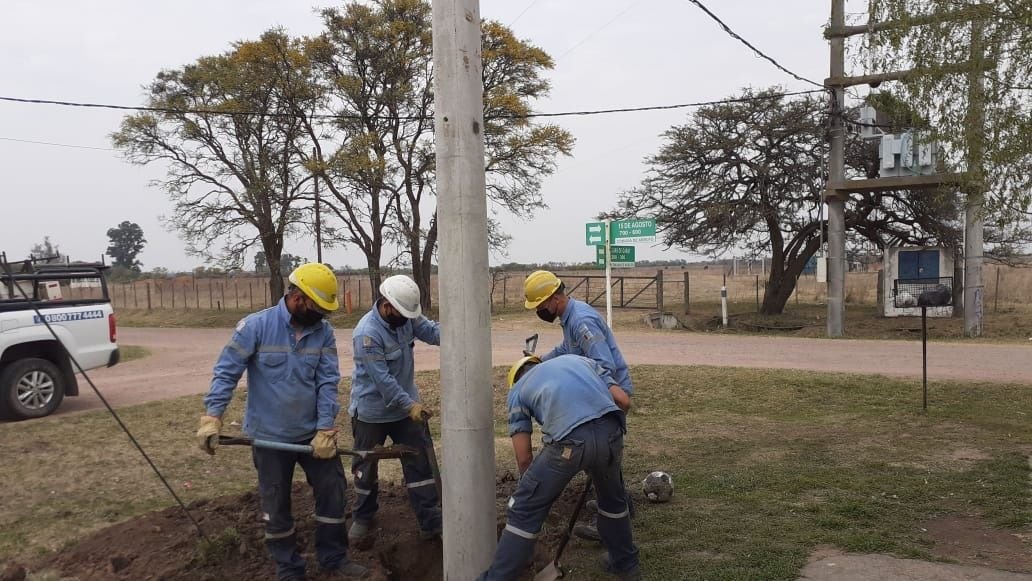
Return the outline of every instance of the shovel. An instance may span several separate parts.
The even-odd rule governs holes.
[[[312,454],[313,450],[312,446],[286,443],[243,437],[236,437],[219,435],[219,445],[230,445],[251,446],[268,449],[308,454]],[[400,458],[411,455],[417,455],[420,451],[410,446],[396,444],[389,446],[378,446],[366,451],[359,451],[343,449],[338,449],[338,455],[353,456],[365,460],[376,460],[394,458]]]
[[[534,576],[533,581],[554,581],[564,577],[564,572],[559,562],[561,556],[571,536],[581,510],[584,506],[592,486],[592,481],[590,475],[586,479],[585,484],[577,505],[570,519],[568,526],[561,539],[554,559]]]

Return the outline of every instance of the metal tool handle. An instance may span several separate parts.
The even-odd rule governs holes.
[[[567,528],[558,546],[554,562],[558,567],[558,562],[571,536],[582,508],[583,508],[592,487],[592,479],[589,474],[586,478],[584,487],[577,505],[571,517]]]
[[[536,348],[538,341],[539,336],[536,332],[535,334],[525,339],[525,348],[522,353],[526,356],[531,356],[535,354]]]
[[[310,454],[313,452],[313,447],[309,445],[284,443],[280,442],[258,439],[254,439],[238,437],[219,436],[219,445],[246,445],[261,448],[282,451]]]

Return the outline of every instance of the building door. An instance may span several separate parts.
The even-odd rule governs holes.
[[[939,266],[940,250],[919,250],[917,251],[900,251],[898,259],[898,279],[911,281],[916,280],[924,280],[930,282],[938,282],[939,276]]]

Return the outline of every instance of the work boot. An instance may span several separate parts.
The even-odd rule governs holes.
[[[371,522],[365,521],[353,520],[348,531],[348,543],[358,548],[364,548],[373,540],[370,534],[371,528]]]
[[[330,579],[362,579],[367,577],[369,573],[369,569],[359,564],[352,561],[343,561],[336,569],[323,571],[328,574]]]
[[[598,532],[596,522],[596,516],[590,524],[579,524],[574,527],[573,534],[579,538],[594,542],[601,542],[601,537]]]
[[[635,567],[628,571],[615,571],[610,563],[608,553],[603,553],[598,560],[598,564],[602,571],[614,576],[623,581],[640,581],[641,578],[640,567]]]
[[[421,529],[419,533],[419,539],[423,541],[427,541],[441,537],[443,530],[441,526],[434,528],[435,529],[425,530]]]

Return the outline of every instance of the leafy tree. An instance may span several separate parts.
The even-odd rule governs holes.
[[[160,72],[148,88],[148,105],[159,110],[127,116],[111,139],[131,163],[142,164],[160,162],[168,169],[165,179],[157,181],[175,204],[169,221],[186,240],[192,253],[228,266],[240,266],[245,252],[257,244],[264,252],[272,272],[279,273],[284,237],[296,231],[304,217],[305,189],[312,177],[297,152],[305,146],[306,131],[293,112],[296,108],[313,108],[317,99],[305,74],[305,60],[300,55],[300,41],[292,40],[279,30],[270,30],[257,41],[237,42],[224,54],[203,57],[181,68]],[[271,296],[283,295],[283,279],[279,276],[270,277]]]
[[[30,252],[30,256],[36,263],[47,264],[63,263],[66,262],[67,257],[61,253],[58,245],[53,243],[49,236],[45,236],[43,241],[32,246]]]
[[[957,171],[970,170],[971,176],[962,190],[973,197],[976,205],[984,199],[988,222],[1005,227],[1020,217],[1028,218],[1032,199],[1032,22],[1032,4],[1027,0],[998,0],[991,2],[963,0],[872,0],[869,4],[870,20],[877,22],[898,21],[902,26],[887,27],[867,36],[865,50],[855,59],[877,71],[916,68],[924,72],[881,90],[899,95],[903,102],[920,103],[927,113],[935,139],[945,146],[945,157],[950,169]]]
[[[342,224],[343,237],[364,252],[372,285],[379,286],[385,244],[393,242],[403,248],[427,308],[430,300],[429,284],[439,227],[436,203],[432,114],[433,80],[430,4],[422,0],[376,0],[367,4],[349,3],[344,8],[323,10],[325,33],[308,44],[306,52],[315,70],[329,110],[337,116],[330,122],[309,117],[307,127],[317,153],[308,166],[319,175],[329,193],[326,205]],[[540,192],[541,180],[554,171],[556,154],[569,154],[574,141],[570,134],[557,126],[534,124],[525,117],[533,100],[548,95],[549,82],[541,76],[553,63],[543,50],[518,39],[502,24],[485,21],[482,26],[487,188],[494,212],[505,210],[527,216],[544,205]],[[501,245],[508,239],[494,226],[490,240]]]
[[[108,229],[107,234],[110,241],[107,251],[107,255],[112,257],[115,266],[124,268],[134,273],[139,273],[142,264],[137,258],[147,241],[144,237],[142,229],[139,225],[133,222],[123,221],[118,226]]]
[[[736,248],[756,255],[769,254],[771,262],[761,312],[765,314],[781,314],[809,258],[818,250],[823,225],[818,214],[825,186],[828,154],[826,104],[822,98],[809,97],[787,100],[775,89],[758,92],[746,89],[739,102],[718,104],[699,108],[684,125],[676,126],[664,133],[665,143],[647,162],[650,170],[640,186],[620,195],[619,209],[609,215],[619,217],[639,215],[655,217],[666,244],[696,252],[719,254]],[[882,248],[891,244],[953,243],[957,236],[957,196],[948,194],[908,195],[907,191],[852,195],[846,213],[846,229]],[[865,171],[867,150],[860,142],[853,142],[846,159],[854,175]]]

